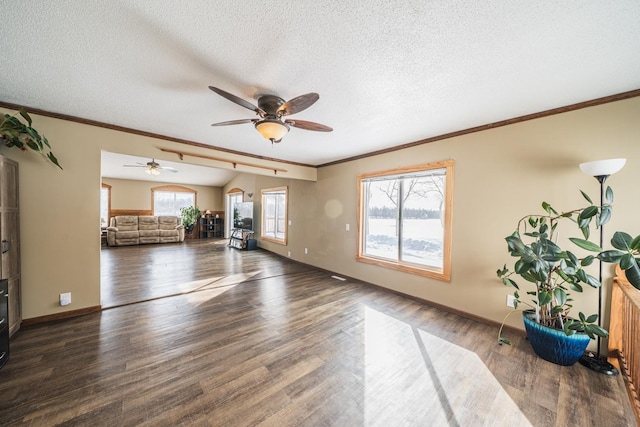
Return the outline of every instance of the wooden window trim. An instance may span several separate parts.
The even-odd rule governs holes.
[[[260,228],[261,240],[267,241],[286,246],[288,241],[288,203],[289,205],[288,186],[284,186],[282,187],[278,187],[266,189],[261,190],[261,215]],[[283,240],[264,235],[264,210],[266,205],[264,199],[266,193],[281,192],[279,191],[284,191],[285,197],[285,216],[284,221],[285,225],[284,232],[284,236]]]
[[[454,176],[454,160],[446,160],[424,164],[361,174],[357,178],[357,216],[356,220],[357,238],[357,245],[356,260],[365,263],[444,281],[449,282],[451,278],[451,261],[453,202]],[[424,171],[434,169],[445,169],[445,190],[444,205],[445,209],[444,216],[445,222],[443,240],[443,265],[441,270],[427,267],[419,267],[398,261],[392,261],[364,255],[364,232],[363,228],[365,215],[364,208],[364,180],[371,178],[405,174]]]

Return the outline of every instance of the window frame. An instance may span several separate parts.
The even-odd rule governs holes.
[[[356,260],[365,263],[449,282],[451,277],[451,258],[453,203],[454,173],[454,160],[445,160],[420,165],[361,174],[357,176],[357,247]],[[400,260],[390,260],[366,255],[364,251],[365,237],[365,229],[364,231],[366,198],[365,186],[367,181],[371,179],[415,174],[436,169],[445,169],[445,191],[443,203],[444,215],[443,246],[442,250],[443,256],[442,268],[437,268],[419,265]],[[397,239],[402,240],[402,234]]]
[[[229,238],[234,228],[234,212],[235,204],[234,199],[239,198],[241,203],[244,199],[244,191],[241,189],[236,187],[228,191],[226,195],[226,204],[225,227],[225,237]]]
[[[267,241],[287,246],[288,236],[288,186],[283,187],[278,187],[261,190],[261,204],[262,202],[261,210],[260,233],[261,239]],[[265,229],[264,225],[265,217],[265,208],[266,206],[265,197],[270,194],[274,194],[277,193],[284,193],[285,200],[284,225],[284,229],[283,231],[284,235],[283,239],[279,239],[270,235],[265,235]],[[276,220],[277,218],[277,212],[276,214]]]
[[[168,185],[164,186],[155,187],[151,188],[151,199],[152,215],[156,216],[155,207],[155,192],[184,193],[189,193],[193,194],[194,201],[193,206],[197,206],[197,191],[187,187],[175,185]],[[180,217],[180,211],[174,216]]]
[[[101,202],[102,200],[102,190],[106,190],[107,192],[107,218],[105,218],[105,223],[103,226],[101,223],[101,228],[106,228],[111,225],[110,224],[111,210],[111,192],[112,186],[104,183],[101,183]],[[102,205],[101,203],[101,207],[102,209]]]

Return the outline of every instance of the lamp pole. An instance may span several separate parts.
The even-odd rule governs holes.
[[[610,159],[579,164],[581,169],[585,173],[596,178],[600,185],[600,207],[604,206],[604,184],[608,177],[617,172],[624,166],[626,159]],[[601,337],[597,336],[597,353],[594,355],[590,352],[585,353],[580,360],[581,364],[597,372],[608,375],[618,375],[619,371],[605,359],[601,358]],[[598,290],[598,326],[602,325],[603,269],[603,262],[599,259],[599,281],[601,285]],[[604,225],[600,224],[599,246],[603,249],[604,241]]]

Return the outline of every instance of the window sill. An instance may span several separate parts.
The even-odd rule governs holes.
[[[416,275],[427,277],[446,282],[450,282],[450,272],[446,272],[442,270],[421,268],[408,264],[404,264],[388,261],[382,259],[374,258],[358,255],[356,257],[356,261],[400,271]]]

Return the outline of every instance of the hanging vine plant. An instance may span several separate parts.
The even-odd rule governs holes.
[[[39,153],[45,157],[52,163],[61,169],[62,168],[57,159],[51,150],[51,147],[47,139],[44,135],[40,135],[32,126],[32,119],[24,108],[20,108],[19,112],[20,116],[25,119],[27,123],[23,123],[17,115],[13,115],[5,114],[0,123],[0,144],[7,147],[15,147],[21,150],[26,151],[30,149]]]

